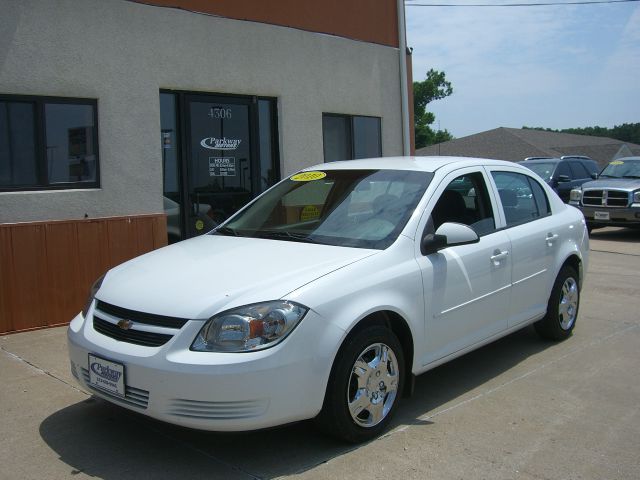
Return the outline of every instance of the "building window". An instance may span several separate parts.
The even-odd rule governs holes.
[[[355,116],[323,113],[323,135],[324,157],[325,162],[365,158],[378,157],[382,156],[381,139],[381,121],[380,117]]]
[[[0,191],[75,188],[94,188],[99,186],[97,116],[97,100],[50,97],[32,97],[8,95],[0,95]]]

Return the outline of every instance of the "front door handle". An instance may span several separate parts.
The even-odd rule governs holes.
[[[490,259],[493,263],[495,266],[499,266],[501,261],[507,258],[510,252],[506,251],[501,251],[497,249],[492,253],[494,253],[490,258]]]

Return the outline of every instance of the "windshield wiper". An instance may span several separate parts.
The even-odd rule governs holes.
[[[640,178],[640,175],[623,175],[622,178],[630,178],[635,179]]]
[[[264,231],[259,231],[255,232],[255,236],[261,238],[294,241],[308,243],[318,243],[308,237],[310,236],[304,234],[294,233],[288,231],[272,230],[268,230]]]
[[[214,230],[215,233],[223,235],[238,236],[239,236],[238,232],[230,227],[224,226],[225,227],[220,227]]]

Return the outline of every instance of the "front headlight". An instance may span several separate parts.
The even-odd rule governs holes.
[[[570,193],[570,201],[575,202],[580,202],[582,197],[582,190],[580,189],[572,189]]]
[[[211,352],[238,352],[255,351],[274,346],[285,338],[303,318],[309,309],[291,301],[278,300],[239,307],[216,315],[210,318],[202,328],[191,346],[191,350]]]
[[[96,294],[102,284],[103,281],[106,274],[104,274],[95,281],[90,290],[89,296],[85,305],[82,311],[83,318],[87,319],[86,318],[88,313],[89,308],[90,308]]]
[[[633,203],[640,203],[640,190],[633,192]]]

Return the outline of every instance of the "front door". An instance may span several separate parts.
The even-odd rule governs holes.
[[[434,196],[437,201],[431,211],[431,219],[424,230],[428,233],[434,233],[440,225],[446,222],[462,223],[473,229],[479,236],[479,243],[449,247],[432,254],[418,257],[418,262],[422,271],[426,317],[425,326],[427,353],[423,360],[423,365],[435,362],[497,334],[507,328],[510,302],[511,269],[510,242],[508,235],[497,227],[496,219],[497,205],[487,189],[487,179],[481,168],[467,168],[459,170],[445,178]]]
[[[252,199],[259,187],[256,183],[256,158],[252,122],[254,105],[250,99],[238,98],[198,96],[186,97],[187,123],[187,172],[186,193],[187,197],[186,228],[189,237],[204,233],[223,221]]]

